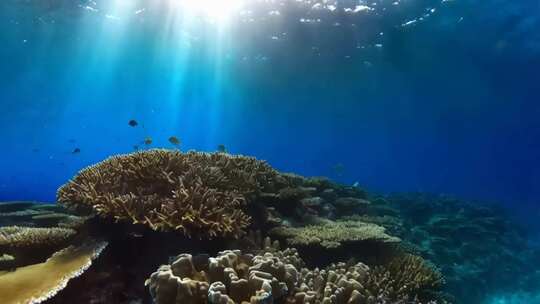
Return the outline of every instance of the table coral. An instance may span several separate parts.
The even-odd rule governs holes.
[[[69,280],[82,274],[90,266],[92,262],[101,252],[105,248],[107,244],[103,242],[89,241],[79,247],[71,246],[56,253],[44,262],[23,267],[18,268],[14,271],[8,272],[0,275],[0,292],[2,303],[8,304],[27,303],[35,304],[40,303],[50,298],[65,287]]]
[[[384,227],[369,223],[365,223],[358,221],[337,221],[324,220],[320,224],[297,227],[276,227],[269,232],[277,237],[285,238],[289,245],[294,245],[307,246],[318,245],[324,248],[336,248],[341,247],[342,243],[349,242],[376,241],[386,243],[399,242],[401,239],[386,234]]]
[[[182,153],[178,151],[156,149],[108,158],[102,162],[84,169],[70,181],[59,189],[57,195],[59,202],[71,207],[93,210],[102,216],[111,217],[117,220],[130,220],[134,223],[144,224],[155,230],[167,231],[172,230],[183,232],[187,236],[195,236],[209,238],[220,236],[240,237],[250,222],[250,217],[243,211],[243,207],[252,195],[265,191],[274,191],[275,185],[287,181],[265,162],[247,156],[234,156],[223,153],[204,153],[194,152]]]
[[[8,226],[6,227],[0,227],[0,248],[8,249],[12,250],[21,248],[26,249],[34,249],[46,247],[51,247],[63,244],[65,243],[76,234],[76,230],[65,228],[39,228],[12,226]]]

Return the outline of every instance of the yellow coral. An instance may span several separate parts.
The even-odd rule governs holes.
[[[69,280],[82,274],[91,264],[92,260],[98,256],[101,251],[105,248],[106,243],[92,241],[78,247],[71,246],[56,253],[49,258],[45,262],[18,268],[14,271],[0,274],[0,290],[1,300],[3,304],[15,304],[40,303],[52,297],[59,291],[64,288]]]
[[[266,163],[250,157],[229,155],[224,153],[202,153],[194,152],[182,153],[178,151],[157,149],[112,157],[100,163],[85,169],[58,190],[58,201],[68,206],[80,208],[92,209],[102,216],[111,217],[117,220],[130,220],[134,223],[144,224],[155,230],[174,230],[183,232],[187,236],[197,235],[201,237],[230,236],[239,237],[250,222],[250,218],[242,211],[242,207],[251,195],[272,187],[278,178],[278,173]]]

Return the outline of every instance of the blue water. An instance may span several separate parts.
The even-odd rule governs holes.
[[[182,140],[181,149],[214,150],[218,144],[224,144],[230,152],[254,155],[267,160],[279,169],[307,175],[326,175],[347,183],[357,182],[371,189],[386,191],[415,190],[450,193],[465,197],[502,201],[520,208],[535,208],[540,198],[540,122],[539,118],[540,40],[539,1],[512,3],[501,1],[454,1],[445,2],[431,1],[404,2],[394,7],[387,5],[394,12],[361,13],[356,16],[326,16],[319,24],[308,24],[297,19],[304,11],[282,12],[276,19],[249,23],[232,20],[225,26],[182,17],[143,1],[105,1],[98,3],[79,1],[29,1],[4,1],[1,8],[0,99],[2,103],[0,126],[2,143],[0,191],[1,200],[16,199],[54,200],[55,189],[82,167],[115,153],[132,151],[147,135],[154,139],[152,147],[171,147],[166,138],[174,134]],[[400,26],[432,9],[434,14],[408,26]],[[131,118],[142,124],[134,129],[127,125]],[[332,170],[336,164],[343,164],[343,171]],[[70,153],[80,147],[81,154]]]
[[[224,144],[230,152],[253,155],[267,160],[279,169],[309,175],[326,175],[347,183],[359,182],[371,189],[386,191],[416,190],[451,193],[472,198],[503,201],[525,209],[534,208],[540,197],[540,115],[539,92],[540,43],[538,2],[454,1],[447,2],[421,1],[412,5],[405,3],[395,11],[362,23],[362,16],[344,18],[332,16],[313,26],[296,20],[293,13],[279,17],[286,21],[248,23],[221,26],[198,20],[189,23],[159,7],[134,15],[135,11],[145,8],[144,1],[132,1],[132,5],[94,4],[99,11],[87,10],[69,1],[50,1],[50,6],[7,1],[1,9],[1,84],[2,116],[0,121],[2,144],[0,187],[0,199],[54,200],[55,189],[82,167],[115,153],[132,151],[147,135],[154,139],[153,147],[171,147],[166,138],[174,134],[182,140],[181,149],[215,150],[218,144]],[[438,9],[429,18],[408,26],[399,26],[431,7]],[[135,118],[141,125],[132,129],[126,122]],[[351,18],[358,18],[356,28],[350,27]],[[343,170],[333,170],[336,164],[343,164]],[[324,22],[343,22],[338,27]],[[81,154],[70,153],[80,147]]]
[[[180,150],[215,151],[222,143],[230,153],[252,155],[266,160],[277,169],[310,176],[326,176],[346,184],[358,183],[373,192],[419,191],[451,194],[460,198],[500,203],[512,211],[522,223],[535,224],[540,212],[540,4],[537,0],[508,1],[496,0],[338,1],[335,6],[288,0],[247,2],[250,13],[234,8],[224,16],[226,9],[209,11],[201,9],[189,11],[173,0],[34,1],[4,0],[0,4],[0,201],[17,200],[54,201],[56,189],[84,167],[115,154],[156,147],[175,148],[167,139],[176,135],[181,141]],[[490,303],[538,303],[538,295],[494,295]],[[139,123],[135,128],[127,124],[132,118]],[[154,141],[149,146],[142,142],[149,136]]]
[[[540,112],[538,79],[540,75],[539,1],[403,1],[398,6],[384,0],[372,11],[349,14],[319,13],[321,22],[310,23],[300,19],[315,15],[304,8],[282,6],[278,17],[270,14],[271,7],[258,8],[251,23],[236,17],[225,25],[181,16],[163,3],[139,1],[5,1],[1,4],[0,97],[2,108],[0,123],[1,152],[0,199],[54,200],[56,188],[82,167],[116,153],[129,152],[149,135],[154,141],[151,147],[171,147],[166,138],[175,134],[182,140],[181,149],[214,150],[223,143],[230,152],[253,155],[267,160],[277,168],[307,175],[326,175],[346,183],[357,182],[377,191],[421,191],[451,193],[466,198],[501,201],[537,215],[540,195]],[[126,122],[135,118],[141,125],[132,129]],[[70,153],[80,147],[81,154]]]

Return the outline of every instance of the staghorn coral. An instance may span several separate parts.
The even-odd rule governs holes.
[[[270,233],[279,238],[284,238],[289,245],[295,245],[308,246],[317,245],[326,248],[336,248],[341,247],[343,243],[370,241],[374,241],[388,243],[399,242],[400,239],[389,235],[385,233],[385,228],[374,224],[355,221],[338,221],[322,220],[320,224],[298,227],[278,227],[271,230]]]
[[[76,234],[75,230],[64,228],[37,228],[13,226],[9,226],[5,227],[0,227],[0,248],[12,250],[23,249],[37,249],[45,247],[52,247],[64,244]]]
[[[86,243],[77,247],[71,246],[57,252],[44,262],[18,268],[14,271],[0,274],[0,293],[2,296],[2,303],[10,304],[27,303],[40,303],[52,297],[57,293],[64,288],[69,280],[82,274],[85,270],[91,266],[92,262],[108,244],[104,242],[89,241]]]
[[[267,252],[261,255],[242,254],[239,250],[230,250],[221,252],[214,258],[184,254],[179,255],[171,265],[163,265],[145,281],[156,304],[180,303],[184,304],[213,303],[217,304],[226,303],[241,303],[245,302],[258,303],[272,303],[277,299],[282,299],[289,296],[294,292],[299,276],[297,269],[302,263],[295,250],[287,249],[288,250],[273,253]]]
[[[265,162],[250,157],[229,155],[224,153],[203,153],[193,152],[183,153],[176,151],[157,149],[112,157],[85,169],[58,190],[57,197],[59,202],[71,207],[93,210],[102,216],[144,224],[155,230],[167,231],[172,230],[180,231],[189,236],[207,237],[226,236],[240,237],[250,222],[250,217],[243,212],[242,208],[252,195],[262,192],[270,192],[287,181]]]

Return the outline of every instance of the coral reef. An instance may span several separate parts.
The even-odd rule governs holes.
[[[273,299],[280,299],[289,295],[293,292],[298,280],[298,274],[297,267],[302,266],[302,262],[295,251],[289,249],[281,252],[267,253],[256,256],[245,254],[238,250],[220,252],[217,257],[199,256],[194,257],[188,254],[182,254],[176,257],[171,265],[164,265],[154,272],[146,282],[155,303],[159,304],[176,303],[188,304],[193,303],[241,303],[245,302],[258,303],[273,303]]]
[[[30,207],[34,206],[35,204],[34,202],[20,201],[11,201],[9,202],[1,202],[0,205],[0,213],[8,213],[26,210]]]
[[[540,251],[527,243],[525,233],[500,210],[471,204],[445,196],[418,194],[397,194],[385,196],[369,193],[356,186],[341,185],[324,178],[307,178],[294,174],[277,172],[264,162],[244,156],[161,150],[150,150],[126,155],[115,156],[85,169],[58,190],[60,204],[37,204],[33,202],[0,202],[0,269],[12,271],[0,274],[0,295],[9,294],[8,304],[20,298],[14,291],[3,289],[28,279],[29,285],[20,289],[22,302],[28,302],[28,296],[40,300],[66,278],[52,270],[72,272],[63,266],[63,261],[69,263],[71,252],[80,252],[86,262],[97,244],[92,239],[107,239],[111,244],[107,252],[85,276],[76,279],[54,299],[55,303],[126,303],[139,302],[172,303],[351,304],[482,303],[488,293],[520,290],[525,293],[538,290],[540,273],[535,265],[540,264]],[[39,274],[44,271],[50,271],[51,286],[37,281],[30,273]],[[179,252],[184,252],[156,270],[158,263]],[[297,249],[280,250],[279,241]],[[53,252],[70,245],[47,260]],[[95,245],[78,247],[85,241]]]
[[[440,287],[441,278],[439,273],[426,266],[421,258],[407,256],[392,262],[387,266],[381,266],[372,271],[367,265],[360,263],[349,265],[343,263],[333,264],[321,270],[317,269],[311,270],[303,267],[304,263],[293,248],[282,251],[267,252],[256,256],[245,254],[238,250],[220,252],[216,258],[205,256],[179,255],[171,265],[162,265],[146,282],[155,304],[194,303],[279,303],[300,304],[307,303],[320,304],[333,303],[337,304],[356,303],[422,303],[418,300],[421,291],[435,290]]]
[[[0,255],[0,270],[10,269],[14,267],[15,267],[15,263],[16,259],[14,256],[7,254],[4,254]]]
[[[4,250],[14,250],[23,248],[29,250],[36,249],[64,244],[72,238],[76,234],[75,230],[64,228],[37,228],[13,226],[8,226],[6,227],[0,227],[0,248]]]
[[[387,265],[375,267],[373,271],[374,280],[371,282],[374,286],[381,286],[385,285],[386,288],[384,292],[389,298],[395,300],[404,298],[408,295],[423,296],[431,291],[439,289],[443,285],[444,281],[443,277],[439,270],[433,265],[427,262],[419,256],[409,254],[406,254],[393,258]]]
[[[12,226],[45,227],[68,226],[73,222],[83,223],[86,219],[71,213],[59,204],[48,204],[36,202],[18,201],[1,203],[0,209],[0,226]]]
[[[388,243],[399,242],[400,239],[389,235],[385,233],[385,228],[374,224],[357,221],[339,221],[321,220],[319,224],[300,227],[278,227],[271,230],[270,234],[280,238],[284,238],[289,245],[298,246],[320,246],[326,248],[337,248],[343,245],[343,243],[349,243],[370,241]]]
[[[71,246],[56,253],[44,262],[23,267],[18,268],[14,271],[0,274],[0,292],[2,303],[40,303],[52,297],[59,291],[64,288],[69,280],[82,274],[91,265],[93,260],[100,254],[107,244],[103,242],[90,241],[80,246]]]
[[[531,266],[535,253],[540,251],[527,243],[525,231],[519,228],[519,223],[511,222],[502,210],[456,199],[448,196],[418,193],[388,195],[384,203],[398,210],[402,226],[396,235],[415,248],[417,252],[434,263],[444,275],[446,282],[446,290],[456,297],[455,303],[485,303],[487,295],[505,292],[533,292],[540,287],[539,271],[537,267]]]
[[[155,230],[166,231],[171,230],[180,231],[188,236],[211,238],[218,236],[240,237],[250,222],[250,218],[242,209],[251,196],[264,191],[275,191],[275,185],[286,181],[266,163],[250,157],[229,155],[224,153],[200,153],[194,152],[182,153],[178,151],[162,150],[151,150],[126,155],[114,156],[98,164],[85,169],[58,190],[58,201],[70,207],[91,209],[102,216],[144,224]]]

